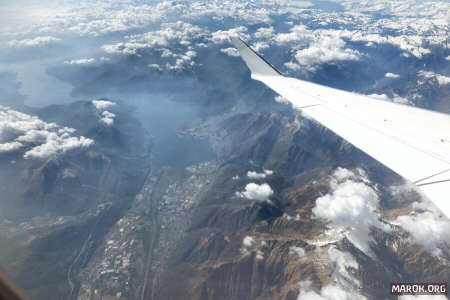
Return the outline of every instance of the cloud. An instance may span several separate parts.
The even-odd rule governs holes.
[[[166,69],[171,70],[181,70],[185,68],[187,66],[193,66],[196,64],[193,60],[193,58],[197,56],[197,52],[191,50],[189,51],[188,51],[184,54],[174,56],[176,57],[175,64],[166,63]]]
[[[406,57],[413,56],[417,58],[422,58],[424,55],[432,53],[429,49],[422,47],[423,42],[423,38],[419,36],[409,35],[388,36],[377,34],[366,34],[360,31],[354,31],[349,34],[348,38],[353,41],[362,41],[373,42],[379,44],[390,44],[396,46],[405,52],[402,55]]]
[[[264,169],[263,172],[264,173],[258,173],[254,171],[248,171],[247,173],[247,177],[253,179],[260,179],[265,178],[273,174],[273,172],[272,170],[268,170]]]
[[[220,49],[221,52],[227,54],[229,56],[236,57],[240,56],[240,55],[237,49],[232,47],[228,47],[230,48],[226,48]]]
[[[443,85],[450,84],[450,77],[448,77],[444,75],[439,74],[429,71],[419,71],[418,74],[420,76],[427,79],[431,79],[435,78],[437,81],[439,85]]]
[[[179,45],[183,47],[190,45],[192,40],[203,38],[207,37],[207,31],[198,26],[186,22],[179,21],[172,23],[163,23],[160,25],[160,29],[140,34],[130,35],[126,36],[126,41],[113,44],[107,44],[102,46],[102,49],[106,52],[112,54],[120,54],[129,55],[136,54],[140,49],[167,50],[165,47],[170,46],[175,48],[175,45]],[[181,53],[177,56],[185,55],[190,56],[186,53]],[[169,56],[163,52],[161,56],[166,57]]]
[[[16,141],[12,142],[0,143],[0,153],[11,152],[12,152],[19,149],[23,147],[23,144]]]
[[[230,37],[239,37],[247,40],[251,38],[249,36],[246,32],[249,30],[244,26],[241,26],[227,30],[219,30],[211,33],[211,41],[216,44],[220,44],[229,43],[230,41]]]
[[[8,46],[13,47],[33,47],[40,46],[61,41],[61,39],[51,36],[40,36],[42,37],[37,37],[32,39],[14,40],[12,40],[8,42]]]
[[[93,140],[86,138],[82,136],[78,137],[62,137],[55,133],[51,133],[46,137],[46,141],[42,144],[31,149],[24,154],[24,158],[46,158],[50,156],[66,152],[73,149],[82,148],[87,148],[93,144]]]
[[[245,236],[242,243],[243,243],[243,246],[247,247],[251,247],[254,243],[255,241],[253,237],[251,236]]]
[[[92,145],[94,141],[88,138],[82,136],[78,137],[72,136],[76,129],[65,127],[61,127],[54,123],[47,123],[34,116],[18,112],[10,109],[6,107],[0,106],[0,153],[11,152],[19,150],[23,148],[25,150],[23,158],[46,158],[50,156],[60,154],[78,148],[86,148]]]
[[[113,113],[106,110],[108,108],[117,105],[114,102],[105,100],[92,100],[92,103],[97,110],[101,111],[98,116],[101,122],[107,126],[110,126],[114,124],[114,120],[116,116],[117,115]]]
[[[148,67],[156,70],[160,71],[163,69],[157,64],[148,64]]]
[[[304,45],[308,45],[306,43],[310,41],[313,37],[312,35],[312,31],[308,29],[305,25],[297,25],[290,28],[290,33],[278,33],[274,38],[275,42],[280,45],[296,42],[298,46]]]
[[[372,239],[369,235],[370,231],[370,227],[374,226],[386,230],[390,229],[379,220],[379,216],[377,212],[378,206],[378,198],[377,194],[368,184],[368,179],[363,175],[357,180],[356,173],[340,168],[333,175],[330,184],[332,192],[317,199],[315,206],[312,210],[314,216],[325,219],[332,222],[335,226],[344,227],[347,231],[346,236],[354,245],[367,254],[371,253],[369,243]]]
[[[379,100],[388,101],[396,103],[403,104],[413,105],[413,103],[409,101],[409,100],[398,95],[394,93],[392,98],[388,96],[385,94],[370,94],[366,96]]]
[[[105,125],[109,126],[113,125],[114,121],[114,119],[116,116],[115,114],[108,111],[104,111],[101,113],[101,117],[100,119]]]
[[[64,64],[75,65],[73,64],[77,65],[86,64],[90,64],[95,62],[95,59],[93,58],[85,58],[87,59],[82,59],[74,60],[64,61]]]
[[[379,100],[388,101],[390,101],[390,98],[385,94],[370,94],[366,96]]]
[[[342,286],[352,289],[357,288],[359,285],[359,281],[348,272],[349,269],[359,270],[359,266],[354,257],[349,253],[340,251],[333,245],[328,248],[328,254],[331,262],[333,266],[333,272],[331,276],[335,282]]]
[[[257,52],[261,52],[261,50],[266,49],[270,47],[268,42],[259,41],[254,43],[251,46],[251,48],[255,50]]]
[[[356,174],[353,172],[351,170],[340,167],[339,167],[333,172],[333,176],[336,180],[341,181],[343,181],[349,179],[356,179]]]
[[[265,201],[269,201],[269,198],[273,195],[273,191],[270,186],[266,183],[261,184],[261,185],[254,183],[248,183],[243,192],[236,192],[236,196],[246,198],[250,200]]]
[[[103,100],[92,100],[92,104],[94,105],[96,109],[101,110],[103,110],[115,105],[117,104],[111,101]]]
[[[274,100],[279,103],[288,104],[290,103],[289,100],[288,100],[285,98],[279,95],[275,96]]]
[[[388,73],[385,74],[385,77],[390,78],[399,78],[400,76],[400,75],[393,73],[388,72]]]
[[[351,49],[346,47],[346,43],[341,37],[342,34],[336,31],[330,30],[311,30],[304,25],[296,25],[291,28],[289,33],[280,33],[274,36],[273,41],[279,45],[292,45],[292,50],[296,51],[294,56],[298,63],[298,65],[292,62],[284,64],[285,66],[294,71],[300,69],[301,67],[306,68],[311,71],[315,70],[316,67],[321,64],[337,61],[350,60],[359,60],[362,55],[357,50]]]
[[[250,253],[249,248],[251,248],[255,243],[255,241],[253,237],[251,236],[245,236],[242,242],[242,244],[241,253],[245,255],[249,255]]]
[[[310,289],[311,281],[304,281],[299,283],[300,288],[300,292],[296,300],[362,300],[367,298],[362,296],[357,293],[352,293],[341,288],[341,287],[333,285],[327,285],[323,287],[319,294],[315,292]]]
[[[304,8],[308,8],[309,7],[314,6],[314,3],[308,1],[290,0],[276,0],[272,2],[264,1],[262,2],[273,6],[273,2],[280,6],[278,10],[278,13],[282,14],[286,13],[290,13],[294,15],[302,12]]]
[[[149,66],[159,70],[178,71],[190,68],[196,65],[194,60],[197,56],[197,52],[193,50],[194,46],[198,46],[198,41],[206,41],[208,34],[207,30],[195,25],[185,22],[179,21],[172,23],[162,23],[160,29],[146,32],[141,34],[129,35],[125,37],[126,41],[122,41],[117,43],[103,45],[102,49],[108,53],[122,55],[143,55],[143,50],[150,51],[161,58],[157,63],[148,64]]]
[[[269,39],[274,36],[274,32],[275,32],[273,27],[259,27],[255,33],[254,32],[254,37],[258,39]]]
[[[329,16],[333,21],[333,23],[340,23],[345,25],[345,29],[321,29],[309,30],[305,25],[297,25],[292,27],[289,33],[281,33],[276,35],[274,41],[279,44],[293,44],[293,49],[304,48],[312,43],[316,43],[321,44],[324,38],[338,41],[343,39],[356,42],[367,42],[368,47],[377,44],[391,44],[403,50],[403,56],[413,56],[420,58],[427,54],[431,53],[430,49],[424,48],[423,44],[438,45],[445,42],[445,32],[443,31],[441,35],[438,34],[434,36],[421,34],[422,29],[417,28],[415,34],[413,33],[406,35],[404,33],[410,22],[405,23],[398,29],[398,33],[394,35],[389,35],[378,33],[384,29],[391,31],[393,28],[388,28],[387,24],[394,25],[392,19],[383,19],[375,18],[371,21],[366,18],[371,14],[352,15],[349,19],[344,12],[341,17],[333,16]],[[363,23],[371,23],[372,26],[380,28],[375,33],[357,28],[353,30],[353,25],[358,22]],[[348,56],[353,54],[359,57],[360,53],[345,50],[341,46],[337,47],[341,53],[337,56]],[[319,23],[328,24],[324,21],[324,14],[314,14],[309,17]],[[334,49],[327,43],[329,45],[322,45],[321,48],[325,48]]]
[[[283,214],[283,218],[284,218],[289,221],[293,220],[296,221],[300,221],[300,216],[301,215],[297,214],[293,217],[286,213]]]
[[[356,50],[345,48],[345,42],[341,38],[329,36],[322,36],[319,40],[314,42],[310,44],[308,48],[303,49],[296,52],[295,57],[299,64],[309,67],[310,69],[317,65],[335,61],[352,60],[360,60],[361,54]]]
[[[29,7],[33,14],[38,16],[35,23],[32,23],[34,29],[39,31],[66,32],[74,33],[81,36],[96,36],[119,32],[128,32],[132,30],[139,29],[160,22],[165,14],[169,14],[177,10],[176,5],[164,7],[160,4],[154,5],[150,5],[133,1],[84,1],[79,3],[73,3],[67,2],[61,5],[55,6],[47,6],[43,3],[37,7]]]
[[[393,223],[398,225],[411,234],[411,235],[417,242],[419,244],[423,246],[434,254],[438,256],[442,254],[442,249],[448,249],[450,238],[450,221],[446,218],[437,214],[437,213],[430,211],[426,211],[422,213],[415,213],[405,216],[399,216]]]
[[[405,181],[404,183],[397,185],[393,185],[389,187],[389,190],[393,197],[409,197],[411,193],[418,193],[417,188],[414,184],[408,181]]]
[[[216,24],[225,20],[234,20],[234,22],[253,24],[270,23],[270,10],[265,7],[244,1],[236,1],[228,2],[224,5],[218,5],[214,2],[196,1],[177,2],[164,0],[150,3],[135,0],[113,1],[99,0],[95,1],[85,1],[78,3],[65,2],[57,6],[44,3],[38,5],[28,5],[16,10],[12,13],[34,16],[19,28],[14,28],[13,34],[39,32],[71,33],[81,36],[96,36],[107,35],[111,33],[124,33],[136,31],[151,27],[155,27],[162,22],[182,20],[186,21],[211,20]],[[4,30],[10,34],[10,30]]]
[[[242,242],[242,248],[240,249],[242,254],[245,255],[249,255],[251,252],[250,248],[252,248],[256,243],[255,239],[251,236],[245,236]],[[256,254],[255,253],[255,257],[257,260],[261,260],[264,259],[264,252],[259,249],[255,249],[253,250]],[[265,244],[264,240],[261,244],[261,245],[265,245]]]
[[[284,66],[289,69],[293,71],[297,71],[301,69],[302,68],[299,64],[292,62],[287,62],[283,64],[285,65]]]

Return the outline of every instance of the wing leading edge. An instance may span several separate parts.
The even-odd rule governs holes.
[[[450,218],[450,115],[440,113],[409,106],[373,99],[366,96],[336,89],[293,78],[283,76],[245,43],[238,38],[231,38],[233,43],[250,69],[252,78],[262,82],[292,103],[293,107],[299,109],[352,144],[416,185],[446,216]]]

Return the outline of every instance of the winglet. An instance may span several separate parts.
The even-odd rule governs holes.
[[[237,49],[253,75],[274,76],[281,76],[281,73],[277,70],[260,55],[255,51],[248,46],[244,41],[237,37],[231,37],[230,39],[231,41]]]

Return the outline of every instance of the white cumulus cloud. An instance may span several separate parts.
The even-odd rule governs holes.
[[[308,48],[297,51],[295,57],[298,62],[302,65],[312,68],[317,65],[321,64],[335,61],[350,60],[359,60],[361,55],[357,50],[350,49],[345,47],[345,42],[341,38],[337,37],[328,36],[324,36],[314,43],[310,44]]]
[[[232,47],[228,47],[230,48],[226,48],[220,49],[221,52],[227,54],[229,56],[236,57],[240,56],[240,55],[237,49]]]
[[[15,141],[12,142],[0,143],[0,153],[12,152],[19,149],[23,147],[23,144],[19,142]]]
[[[255,239],[251,236],[245,236],[242,242],[242,247],[240,250],[243,255],[249,255],[250,253],[249,247],[250,249],[255,243]]]
[[[247,247],[251,247],[254,243],[255,241],[253,237],[251,236],[245,236],[242,243],[243,243],[243,246]]]
[[[261,27],[257,29],[257,30],[254,34],[255,37],[259,39],[268,39],[272,37],[273,37],[274,33],[274,28],[272,27]]]
[[[101,122],[107,126],[110,126],[114,124],[114,120],[116,116],[117,115],[113,113],[106,110],[108,108],[117,105],[114,102],[106,100],[92,100],[92,103],[94,106],[99,112],[98,119],[99,117],[100,122]]]
[[[101,113],[101,117],[100,119],[102,122],[108,126],[110,126],[114,124],[114,119],[116,116],[115,114],[108,111],[104,111]]]
[[[103,100],[92,100],[92,104],[94,105],[96,109],[101,110],[103,110],[115,105],[117,104],[111,101]]]
[[[316,204],[312,211],[315,216],[330,221],[335,225],[345,228],[347,231],[346,236],[354,245],[367,254],[371,253],[369,245],[372,237],[369,236],[371,225],[388,231],[388,227],[379,220],[378,207],[378,198],[377,194],[368,184],[368,180],[363,175],[360,181],[355,180],[356,175],[353,172],[345,171],[338,169],[335,173],[330,183],[332,191],[328,194],[321,197],[316,200]]]
[[[331,62],[347,60],[360,60],[361,54],[356,50],[348,48],[343,38],[345,35],[339,32],[331,30],[311,30],[304,25],[294,25],[288,33],[282,33],[276,34],[273,39],[277,45],[291,45],[293,51],[295,51],[295,58],[298,64],[291,62],[284,65],[287,67],[295,71],[302,67],[311,71],[315,70],[318,65]]]
[[[277,102],[285,104],[289,104],[290,102],[285,98],[281,96],[277,95],[278,96],[275,96],[274,100]]]
[[[385,74],[385,77],[390,78],[399,78],[400,76],[399,74],[391,73],[389,72]]]
[[[218,44],[229,43],[230,36],[231,37],[240,37],[245,39],[249,39],[249,35],[246,33],[248,30],[245,26],[241,26],[227,30],[220,30],[216,31],[211,34],[211,40],[216,44]]]
[[[54,123],[48,123],[41,120],[37,117],[15,111],[6,107],[0,106],[0,153],[9,152],[24,149],[24,158],[46,158],[53,155],[61,154],[73,149],[90,147],[95,141],[82,136],[78,137],[72,136],[76,129],[65,127],[61,127]]]
[[[443,254],[441,248],[446,249],[450,244],[450,221],[446,218],[437,214],[437,213],[430,211],[426,211],[421,213],[415,213],[404,216],[400,216],[392,223],[400,225],[404,229],[409,232],[416,241],[434,254],[439,255]]]
[[[250,200],[265,201],[269,201],[269,198],[273,195],[273,191],[270,186],[266,183],[260,184],[253,183],[249,183],[242,192],[236,192],[236,195],[240,197],[246,198]]]

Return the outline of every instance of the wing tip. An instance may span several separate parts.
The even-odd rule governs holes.
[[[228,38],[230,41],[240,53],[240,55],[246,63],[253,75],[254,74],[272,76],[282,76],[282,74],[258,53],[254,50],[245,42],[241,38],[237,36],[232,36]]]
[[[244,49],[249,46],[239,37],[237,36],[233,36],[229,37],[230,42],[239,50]]]

